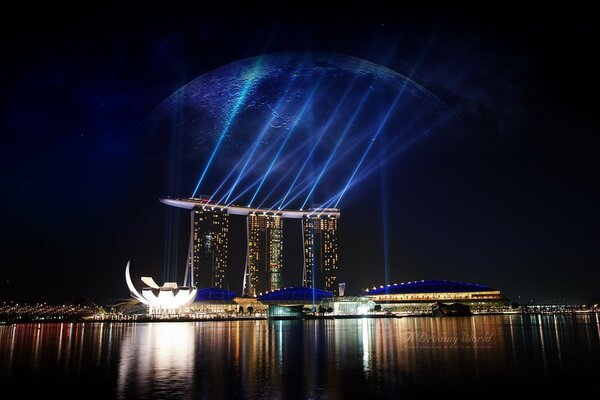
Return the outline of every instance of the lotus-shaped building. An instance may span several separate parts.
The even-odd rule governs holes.
[[[127,284],[132,296],[144,304],[149,306],[149,313],[153,315],[167,315],[179,314],[183,308],[189,305],[194,301],[197,291],[196,287],[178,286],[176,282],[165,282],[161,287],[150,277],[142,277],[141,281],[147,286],[143,287],[140,294],[133,284],[130,274],[130,262],[128,262],[126,268],[125,275]]]

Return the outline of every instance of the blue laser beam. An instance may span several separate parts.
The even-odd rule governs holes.
[[[276,154],[270,164],[268,168],[250,201],[248,206],[250,207],[252,203],[256,197],[270,173],[275,163],[279,157],[281,153],[285,147],[289,139],[293,134],[300,120],[306,111],[308,107],[312,102],[313,98],[321,84],[324,74],[322,72],[317,82],[314,86],[309,95],[305,101],[298,115]]]
[[[292,203],[295,199],[299,197],[307,190],[312,186],[316,177],[310,176],[310,175],[303,178],[297,185],[300,188],[295,191],[295,193],[291,198],[289,189],[285,196],[288,201],[282,204],[283,198],[277,201],[269,210],[269,211],[273,209],[278,203],[279,205],[278,209],[282,209],[285,208]],[[330,166],[331,167],[343,162],[346,157],[353,152],[355,148],[360,144],[357,142],[345,148],[345,150],[343,154],[335,159]]]
[[[412,144],[416,143],[417,139],[416,137],[410,141],[399,147],[395,147],[396,139],[386,145],[386,149],[392,148],[396,148],[396,151],[387,155],[386,157],[375,160],[369,164],[358,174],[355,177],[350,183],[350,187],[354,186],[364,179],[365,179],[376,170],[386,163],[391,159],[397,155],[408,149]],[[342,189],[320,205],[318,208],[324,208],[336,201],[338,197],[342,194]],[[319,215],[323,214],[323,212],[320,212]]]
[[[250,73],[248,78],[243,86],[237,99],[223,128],[220,133],[214,148],[200,176],[191,197],[195,197],[196,194],[210,167],[214,158],[217,153],[222,142],[243,103],[244,103],[250,89],[262,65],[262,57],[259,57],[256,63]]]
[[[391,105],[388,109],[384,118],[373,136],[369,142],[366,148],[354,169],[350,177],[341,193],[340,197],[333,207],[338,207],[339,202],[348,188],[352,180],[356,174],[376,140],[382,131],[390,117],[398,102],[402,96],[404,90],[401,90],[397,95]],[[406,87],[404,85],[403,89]]]
[[[250,150],[246,150],[248,151],[243,155],[245,156],[240,157],[233,168],[231,168],[229,172],[225,178],[221,182],[209,199],[212,200],[217,196],[217,194],[225,184],[231,177],[246,158],[247,155]],[[273,143],[268,149],[260,153],[251,167],[252,168],[257,164],[268,154],[271,147],[275,147]]]
[[[320,129],[318,137],[314,142],[313,147],[306,157],[303,164],[297,173],[294,179],[290,185],[286,193],[280,201],[279,209],[285,208],[290,202],[285,203],[287,197],[293,189],[305,168],[311,159],[320,142],[324,135],[328,130],[330,126],[336,118],[340,109],[356,83],[357,78],[355,75],[340,98],[334,110],[331,114],[324,126]],[[392,57],[391,51],[386,58],[388,59]]]
[[[342,95],[336,106],[334,110],[323,127],[319,130],[319,134],[310,151],[307,155],[301,167],[298,171],[295,177],[281,201],[280,209],[284,208],[284,204],[287,197],[293,189],[297,181],[301,175],[308,163],[311,159],[321,140],[329,129],[331,125],[337,117],[342,105],[344,104],[348,96],[352,90],[356,82],[357,77],[355,76],[350,83]]]
[[[349,186],[350,183],[356,174],[370,150],[373,144],[383,129],[390,117],[392,112],[401,98],[409,83],[417,87],[431,96],[437,101],[445,105],[442,101],[425,88],[411,79],[421,62],[432,40],[431,36],[426,45],[420,53],[416,62],[411,70],[410,74],[406,77],[403,85],[399,92],[396,96],[391,106],[389,107],[383,120],[380,124],[375,134],[364,151],[351,176],[336,203],[334,207],[337,208],[339,203],[344,195]]]
[[[401,131],[386,145],[385,149],[395,148],[397,142],[404,138],[406,132],[413,128],[415,124],[425,113],[424,109],[417,117],[413,118],[409,124],[405,125]],[[414,137],[406,144],[397,148],[397,151],[390,156],[383,158],[386,162],[392,158],[393,156],[402,152],[409,146],[417,142],[421,137]],[[351,176],[347,182],[347,186],[343,190],[339,192],[340,197],[335,204],[336,209],[337,208],[343,196],[346,192],[348,188],[352,186],[351,182],[354,178]],[[360,168],[361,164],[366,160],[366,157],[360,159],[352,174],[355,175]],[[372,145],[371,141],[368,146]]]
[[[270,129],[270,121],[267,121],[263,126],[260,133],[257,138],[254,142],[252,146],[249,154],[247,155],[246,160],[236,179],[225,196],[220,201],[230,204],[229,199],[242,178],[245,175],[247,167],[249,163],[253,157],[267,131]],[[286,88],[283,94],[279,99],[274,109],[275,110],[279,109],[284,101],[289,91],[295,82],[293,78],[286,86]]]
[[[281,185],[291,172],[295,170],[296,165],[300,162],[301,158],[297,158],[293,164],[287,168],[285,173],[281,175],[281,177],[275,185],[274,184],[268,194],[266,195],[256,208],[257,209],[261,209],[264,204],[271,196],[280,185]],[[304,148],[307,145],[305,144],[294,150],[291,154],[296,154],[299,150]],[[274,205],[269,208],[269,211],[274,208],[279,201],[279,199]],[[283,160],[289,159],[291,157],[287,157]],[[282,162],[277,165],[286,164]]]
[[[385,156],[373,161],[365,166],[350,182],[350,186],[341,190],[320,205],[319,208],[329,207],[330,204],[337,199],[350,188],[354,186],[369,176],[379,168],[380,168],[392,159],[407,150],[425,137],[430,135],[424,134],[414,136],[404,143],[400,145],[397,144],[400,140],[404,138],[404,134],[409,130],[424,113],[423,110],[418,117],[412,119],[411,123],[402,129],[402,134],[397,135],[390,141],[386,144],[385,148],[382,152]],[[425,131],[430,132],[434,129],[433,128],[429,128]],[[394,149],[392,153],[387,153],[390,149]],[[319,216],[323,214],[323,212],[319,212]]]
[[[227,205],[231,205],[232,204],[242,196],[249,191],[254,187],[260,182],[261,178],[259,178],[254,181],[237,195],[237,196],[230,201]],[[300,146],[281,160],[280,161],[275,168],[278,168],[286,163],[288,160],[296,155],[296,153],[302,150],[304,146]],[[284,179],[285,175],[281,178]]]
[[[395,145],[395,140],[389,143],[385,149],[393,148],[397,149],[384,158],[380,158],[367,165],[362,171],[361,173],[357,174],[351,183],[350,188],[354,186],[369,176],[382,165],[408,149],[418,141],[421,137],[419,136],[415,136],[401,146],[397,147]],[[342,194],[342,190],[340,190],[319,206],[318,208],[325,208],[327,204],[330,204],[338,198]],[[319,215],[324,214],[321,211]]]
[[[281,159],[274,168],[279,168],[286,164],[291,158],[295,157],[297,153],[302,151],[307,144],[298,147]],[[238,199],[257,185],[261,178],[258,178],[249,185],[234,198],[229,202],[229,205],[233,204]],[[282,179],[286,176],[284,175]]]
[[[184,91],[180,90],[174,96],[173,106],[171,109],[171,121],[168,170],[168,192],[171,194],[179,193],[180,187],[180,165],[177,161],[181,158],[181,143],[183,134],[182,123],[183,117]],[[169,281],[176,277],[178,256],[178,247],[173,243],[178,243],[179,223],[179,219],[174,217],[171,209],[166,213],[165,257],[163,269],[164,271],[164,279]]]
[[[387,172],[384,164],[380,164],[379,168],[380,172],[380,179],[381,211],[381,219],[383,231],[383,244],[382,242],[384,259],[384,281],[386,289],[389,282],[389,236],[388,207],[387,176]],[[380,155],[382,158],[385,154],[385,136],[384,134],[379,142],[380,146]]]
[[[363,95],[352,117],[348,122],[341,136],[338,140],[333,150],[329,156],[325,164],[321,170],[314,184],[308,194],[301,207],[302,210],[309,200],[328,167],[336,153],[340,145],[344,140],[347,134],[353,126],[355,120],[362,110],[363,107],[370,95],[372,91],[368,90]]]

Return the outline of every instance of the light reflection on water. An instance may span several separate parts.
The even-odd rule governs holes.
[[[119,398],[126,398],[130,392],[146,398],[155,393],[169,391],[176,396],[181,396],[185,394],[185,389],[194,373],[195,339],[193,327],[185,323],[162,323],[146,326],[144,330],[134,325],[130,334],[123,342],[119,360],[119,368],[117,388]]]
[[[553,383],[552,390],[562,381],[565,385],[600,377],[600,323],[598,315],[522,316],[521,315],[443,318],[362,319],[311,321],[246,321],[134,324],[27,324],[0,327],[0,365],[2,386],[17,387],[25,393],[41,392],[50,387],[66,387],[65,395],[128,398],[341,398],[363,395],[371,398],[420,391],[431,392],[457,387],[484,387],[526,383]]]

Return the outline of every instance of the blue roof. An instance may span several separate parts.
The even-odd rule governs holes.
[[[403,283],[393,284],[373,289],[368,289],[363,293],[367,295],[390,294],[430,293],[441,292],[461,292],[484,291],[494,290],[485,285],[463,282],[440,280],[422,280],[420,281],[416,281]]]
[[[198,289],[196,294],[195,301],[231,301],[238,295],[234,292],[219,288],[212,287],[210,288],[204,288]]]
[[[257,297],[259,301],[304,301],[309,302],[314,300],[316,301],[320,301],[324,298],[333,296],[332,292],[324,290],[300,286],[301,287],[294,287],[279,289],[261,294]]]

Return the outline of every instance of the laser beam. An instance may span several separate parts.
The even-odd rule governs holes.
[[[340,201],[348,188],[350,183],[356,174],[380,133],[382,132],[384,127],[396,106],[406,89],[409,83],[419,88],[423,91],[432,96],[438,101],[445,105],[443,102],[422,86],[413,81],[410,77],[415,73],[423,58],[431,42],[432,38],[431,36],[428,42],[419,55],[417,61],[414,65],[408,77],[404,77],[405,79],[404,83],[398,94],[396,96],[391,106],[389,107],[383,120],[380,124],[375,134],[369,143],[358,162],[346,185],[342,191],[334,207],[337,208]]]
[[[273,185],[270,191],[263,199],[255,209],[260,209],[266,201],[275,191],[283,182],[291,172],[295,170],[296,165],[300,162],[301,158],[297,158],[295,162],[288,168],[287,168],[285,173],[283,174],[275,185]],[[274,205],[269,208],[269,211],[274,208],[279,201],[279,199]],[[291,157],[287,157],[277,165],[285,164],[283,161],[287,159]],[[296,150],[290,154],[296,153],[298,151]],[[306,144],[300,147],[302,148],[306,146]]]
[[[229,173],[227,175],[221,182],[210,197],[210,200],[213,200],[221,189],[242,163],[245,159],[247,154],[246,152],[245,155],[239,158],[234,167],[230,169]],[[268,154],[268,149],[259,155],[256,159],[252,167],[257,164]],[[270,146],[274,147],[274,144]]]
[[[313,193],[315,189],[328,167],[336,153],[338,148],[345,138],[347,134],[352,127],[355,120],[362,110],[363,107],[371,93],[368,89],[363,95],[361,99],[357,108],[352,117],[347,124],[340,138],[337,142],[333,150],[327,160],[324,166],[318,176],[316,181],[309,192],[306,198],[301,207],[302,210],[309,200]]]
[[[320,76],[317,82],[314,86],[309,95],[305,101],[298,115],[289,131],[281,145],[278,151],[271,162],[268,168],[250,201],[248,205],[250,207],[263,185],[278,158],[285,147],[289,139],[292,135],[300,120],[311,103],[314,96],[321,84],[322,80],[324,76],[324,71]]]
[[[338,200],[333,207],[337,208],[339,202],[348,188],[352,180],[356,174],[363,162],[376,140],[379,135],[383,130],[389,118],[399,101],[402,96],[404,90],[402,89],[397,95],[391,105],[388,109],[384,118],[373,136],[369,142],[359,161],[355,167]],[[404,89],[407,86],[403,86]]]
[[[212,152],[198,180],[191,197],[195,197],[195,196],[211,165],[225,136],[237,114],[240,108],[244,102],[257,74],[262,66],[262,57],[259,57],[256,63],[251,71],[250,75],[243,86],[237,99],[223,128],[220,133]]]
[[[230,205],[232,204],[242,196],[249,191],[255,186],[259,183],[261,178],[259,178],[254,181],[247,187],[238,194],[235,198],[231,199],[231,201],[226,205]],[[292,152],[282,159],[280,161],[275,168],[278,168],[284,164],[291,158],[295,156],[296,152],[297,152],[301,151],[304,146],[301,146]]]
[[[357,174],[350,184],[350,188],[354,186],[366,178],[370,175],[382,165],[386,163],[395,157],[399,154],[405,151],[417,142],[420,136],[416,136],[400,147],[396,147],[396,151],[387,155],[385,158],[376,160],[366,166],[361,173]],[[323,208],[330,204],[334,201],[342,194],[342,189],[336,193],[327,200],[321,204],[318,208]],[[393,142],[392,142],[386,146],[386,150],[387,149],[395,147]],[[319,215],[323,215],[323,212],[320,212]]]
[[[329,128],[338,115],[342,105],[343,105],[354,86],[356,82],[357,77],[355,76],[350,83],[342,95],[336,106],[334,110],[331,114],[324,126],[319,130],[319,134],[310,151],[306,157],[301,167],[298,171],[288,190],[284,196],[281,201],[280,209],[284,208],[283,204],[298,180],[302,173],[304,169],[312,157],[320,142],[324,135],[329,129]]]
[[[258,148],[262,139],[270,128],[270,121],[267,121],[264,125],[258,137],[255,141],[252,146],[249,154],[247,155],[246,160],[235,181],[228,191],[226,196],[220,200],[226,203],[229,203],[229,199],[245,173],[248,165],[254,154]],[[275,110],[279,109],[282,103],[285,99],[287,94],[295,82],[293,78],[286,86],[286,88],[283,94],[279,99],[274,109]]]
[[[279,205],[278,209],[282,209],[285,208],[312,186],[316,177],[306,176],[296,185],[300,188],[294,192],[296,193],[290,197],[290,192],[286,193],[286,197],[288,201],[282,204],[282,199],[278,200],[269,210],[273,209],[278,203]],[[346,148],[343,154],[335,159],[329,167],[332,167],[343,161],[347,156],[353,152],[354,148],[358,146],[360,142],[356,142]]]

